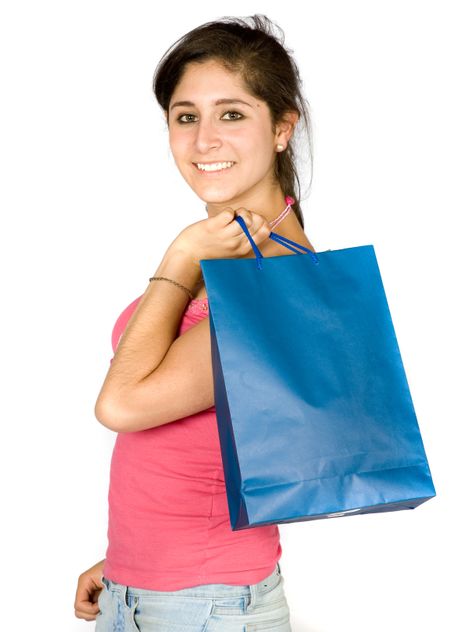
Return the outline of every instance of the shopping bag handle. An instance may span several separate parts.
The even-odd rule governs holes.
[[[319,260],[316,254],[311,250],[277,233],[271,232],[268,237],[298,254],[309,254],[314,264],[319,264]],[[246,225],[244,220],[240,215],[234,218],[240,225],[250,242],[254,252],[255,252],[257,265],[258,269],[262,269],[262,259],[264,258],[251,236]],[[301,252],[302,249],[305,253]]]

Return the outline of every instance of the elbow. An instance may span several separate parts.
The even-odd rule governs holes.
[[[115,400],[107,399],[99,396],[96,403],[94,412],[95,416],[100,423],[107,428],[117,433],[124,433],[135,432],[146,429],[151,428],[152,424],[147,415],[145,420],[138,418],[135,413],[128,407]]]
[[[118,433],[120,432],[124,432],[124,425],[118,406],[106,401],[99,397],[96,402],[94,412],[96,419],[104,426],[110,430]]]

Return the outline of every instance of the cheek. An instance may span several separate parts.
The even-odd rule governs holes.
[[[189,155],[188,148],[188,144],[185,137],[175,134],[170,134],[169,137],[169,144],[171,152],[177,165],[179,165],[186,161]]]
[[[252,171],[255,172],[267,171],[273,163],[274,157],[274,146],[272,138],[260,132],[252,137],[251,142],[249,145],[248,155],[251,159],[248,163]]]
[[[239,164],[241,174],[244,172],[249,175],[260,171],[264,153],[266,151],[264,141],[257,135],[247,130],[233,130],[235,132],[222,136],[222,154],[230,154]]]
[[[246,148],[247,153],[251,154],[258,159],[260,159],[270,154],[273,148],[273,137],[264,129],[257,128],[250,130],[242,130],[239,136],[239,142],[241,146]]]

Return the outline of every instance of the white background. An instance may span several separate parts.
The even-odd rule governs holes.
[[[2,436],[0,460],[2,488],[1,555],[1,628],[51,632],[93,630],[95,625],[75,618],[73,607],[78,574],[105,556],[109,463],[115,436],[94,418],[94,404],[112,355],[110,332],[121,310],[143,292],[170,241],[187,225],[206,217],[204,206],[179,175],[169,149],[164,120],[151,90],[154,68],[166,49],[189,29],[224,15],[245,16],[262,12],[281,26],[298,62],[314,125],[314,168],[312,185],[303,204],[306,233],[317,251],[374,244],[438,497],[411,511],[280,525],[283,550],[281,561],[294,632],[414,632],[450,630],[448,613],[449,521],[448,409],[449,375],[448,299],[449,245],[449,44],[446,2],[383,1],[229,2],[200,9],[198,3],[158,3],[158,16],[150,2],[98,0],[20,2],[3,2],[0,9],[1,257],[2,292],[1,405]]]

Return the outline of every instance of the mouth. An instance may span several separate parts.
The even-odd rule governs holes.
[[[192,163],[196,171],[200,174],[205,176],[212,175],[217,175],[228,172],[236,163],[232,161],[221,161],[223,162],[209,163]]]

